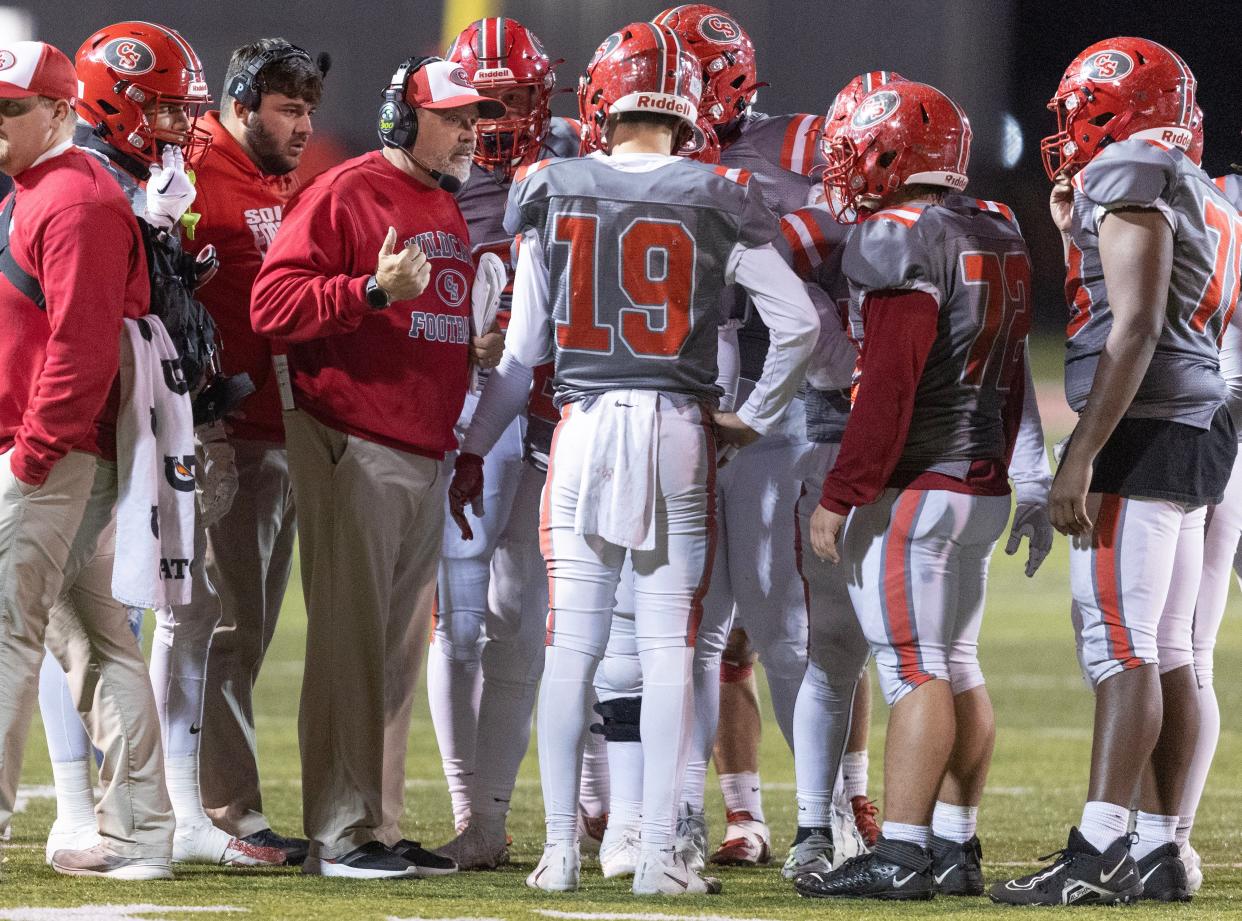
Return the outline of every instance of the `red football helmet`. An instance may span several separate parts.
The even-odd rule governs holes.
[[[485,95],[503,98],[509,110],[503,119],[479,119],[474,161],[484,168],[511,177],[517,168],[536,159],[550,124],[549,100],[555,85],[554,66],[536,35],[516,20],[505,17],[492,17],[475,21],[455,38],[446,55],[446,59],[461,64],[476,88]]]
[[[159,162],[161,144],[173,144],[184,149],[186,160],[196,162],[211,143],[211,134],[197,126],[198,119],[212,101],[204,76],[201,61],[191,46],[175,30],[147,22],[123,22],[99,30],[78,49],[75,64],[81,89],[78,111],[113,147],[150,164]],[[157,130],[155,121],[161,105],[186,105],[188,124],[184,130]]]
[[[829,139],[825,152],[827,163],[824,180],[827,203],[837,221],[852,224],[866,211],[884,206],[886,198],[906,184],[940,185],[961,192],[966,186],[972,132],[966,115],[954,101],[933,86],[901,80],[872,91],[859,102],[849,120]]]
[[[684,48],[676,32],[666,27],[647,22],[637,22],[624,27],[607,38],[596,51],[579,83],[579,108],[582,125],[582,153],[607,148],[605,132],[609,116],[616,113],[639,111],[676,116],[696,131],[702,88],[702,77],[697,59]]]
[[[1180,56],[1155,41],[1131,37],[1118,37],[1093,44],[1071,61],[1048,108],[1057,114],[1058,132],[1043,139],[1041,150],[1046,173],[1054,182],[1059,175],[1073,176],[1106,145],[1132,137],[1156,139],[1185,150],[1193,140],[1191,130],[1195,107],[1196,79]]]
[[[733,16],[715,7],[704,4],[684,4],[667,9],[654,18],[652,22],[672,28],[681,37],[683,44],[699,59],[705,83],[701,107],[702,113],[713,126],[724,126],[743,114],[762,84],[758,83],[754,47],[750,38]]]
[[[907,79],[897,72],[879,70],[860,74],[851,79],[836,95],[825,117],[820,141],[826,157],[829,139],[842,127],[846,125],[860,102],[865,96],[882,86]]]
[[[1204,146],[1204,140],[1203,113],[1200,107],[1196,104],[1192,118],[1192,124],[1190,129],[1192,136],[1190,144],[1186,150],[1186,155],[1196,166],[1201,166]]]
[[[700,115],[694,134],[688,143],[675,153],[680,156],[684,156],[702,163],[715,164],[720,163],[721,144],[711,123]]]

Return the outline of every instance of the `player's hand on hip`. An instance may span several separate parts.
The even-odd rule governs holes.
[[[483,458],[477,454],[463,453],[456,458],[453,479],[449,489],[449,503],[451,516],[458,527],[463,540],[473,540],[473,532],[465,515],[465,508],[469,504],[475,517],[481,518],[484,513],[482,494],[484,485]]]
[[[1052,526],[1061,533],[1074,536],[1082,536],[1088,534],[1094,526],[1087,508],[1087,499],[1093,472],[1093,463],[1076,458],[1071,444],[1055,475],[1049,496],[1048,511]]]
[[[390,227],[379,252],[375,274],[377,284],[388,295],[390,302],[417,298],[426,288],[430,279],[430,263],[417,245],[411,242],[396,251],[397,231]]]
[[[712,415],[717,440],[721,443],[739,448],[749,445],[760,437],[759,433],[744,422],[736,413],[716,411]]]
[[[1053,186],[1050,195],[1049,205],[1052,218],[1055,225],[1063,234],[1069,234],[1072,225],[1073,189],[1068,178],[1061,177]]]
[[[830,510],[818,504],[811,516],[810,526],[812,547],[817,556],[822,560],[837,564],[841,561],[838,543],[839,536],[846,517]]]
[[[1019,501],[1014,514],[1010,535],[1005,550],[1006,554],[1013,556],[1020,548],[1022,537],[1028,538],[1028,557],[1025,570],[1026,577],[1032,577],[1036,572],[1052,548],[1054,537],[1054,529],[1050,520],[1047,505],[1041,502],[1025,502]]]
[[[502,357],[504,348],[504,333],[494,324],[493,326],[485,335],[472,337],[471,342],[471,361],[480,368],[488,369],[496,367]]]

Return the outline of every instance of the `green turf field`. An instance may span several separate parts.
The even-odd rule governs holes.
[[[180,869],[176,882],[140,884],[68,879],[43,865],[43,843],[53,815],[49,766],[37,720],[27,751],[23,789],[36,794],[14,818],[12,843],[5,847],[0,892],[0,921],[121,917],[103,904],[145,906],[129,917],[185,919],[228,911],[223,917],[359,921],[477,917],[521,921],[567,918],[651,921],[683,916],[729,919],[778,919],[824,915],[876,918],[914,916],[993,917],[1006,911],[985,901],[942,898],[921,905],[889,907],[872,903],[832,904],[799,900],[776,870],[793,831],[793,762],[768,712],[762,759],[766,809],[778,857],[770,869],[723,871],[725,891],[720,897],[634,900],[625,881],[604,881],[592,861],[585,862],[582,890],[559,897],[527,890],[522,883],[542,844],[541,804],[533,748],[523,767],[511,819],[515,864],[502,872],[465,874],[433,881],[359,882],[305,878],[290,870]],[[1062,540],[1035,579],[1024,578],[1020,562],[997,553],[980,651],[999,722],[998,745],[980,825],[988,879],[1010,875],[1063,844],[1068,826],[1078,818],[1087,777],[1091,699],[1077,673],[1068,616],[1066,547]],[[1199,813],[1195,842],[1204,858],[1205,887],[1190,906],[1125,908],[1148,917],[1218,918],[1242,915],[1242,692],[1242,629],[1236,597],[1222,628],[1216,663],[1223,729],[1213,776]],[[304,628],[303,601],[296,577],[261,681],[258,722],[267,811],[281,832],[301,829],[296,719]],[[436,846],[452,837],[451,814],[425,702],[416,703],[409,764],[406,835]],[[877,705],[872,736],[872,794],[883,804],[881,776],[885,710]],[[723,830],[720,802],[709,779],[709,818],[713,839]]]

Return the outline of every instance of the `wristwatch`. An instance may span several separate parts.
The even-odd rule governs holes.
[[[388,292],[379,285],[375,275],[371,275],[366,281],[365,292],[365,299],[371,308],[378,310],[388,307],[391,301]]]

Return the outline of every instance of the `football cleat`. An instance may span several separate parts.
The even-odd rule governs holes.
[[[636,895],[673,895],[718,894],[722,891],[722,884],[718,878],[701,876],[689,867],[684,855],[673,849],[657,849],[645,848],[640,854],[634,877],[632,892]]]
[[[554,842],[548,842],[535,869],[528,876],[525,882],[528,887],[552,892],[562,892],[577,891],[579,884],[581,858],[577,844],[572,845]]]
[[[790,848],[781,870],[782,877],[792,880],[804,874],[814,872],[828,872],[834,868],[835,852],[831,836],[825,833],[826,829],[808,829],[808,834],[800,841],[796,841]],[[799,829],[800,835],[804,829]]]
[[[593,855],[599,852],[608,822],[608,813],[595,817],[587,815],[580,806],[577,821],[577,831],[579,840],[580,852]]]
[[[408,862],[415,868],[416,876],[423,877],[449,875],[458,872],[459,867],[453,859],[423,848],[420,842],[402,838],[390,847],[393,852]]]
[[[278,848],[253,845],[235,837],[207,822],[201,822],[190,826],[178,825],[174,836],[172,859],[174,863],[200,863],[224,866],[278,866],[286,864],[285,852]]]
[[[707,855],[707,826],[705,814],[686,803],[682,803],[679,808],[676,830],[675,849],[685,857],[687,865],[695,872],[700,872],[704,869]]]
[[[477,824],[468,824],[465,829],[452,840],[436,850],[438,854],[454,861],[460,870],[491,870],[508,863],[510,858],[507,837],[502,829],[498,835],[486,831]]]
[[[840,867],[828,872],[816,871],[797,877],[794,882],[795,891],[801,896],[809,898],[870,898],[884,900],[929,900],[935,895],[934,880],[931,872],[932,860],[928,850],[913,843],[886,839],[882,835],[871,852],[846,860]]]
[[[1199,891],[1203,882],[1202,863],[1200,854],[1187,842],[1180,846],[1179,855],[1185,867],[1188,881],[1188,891],[1192,894]]]
[[[855,826],[868,848],[873,847],[880,836],[881,830],[877,820],[878,814],[878,809],[873,802],[864,795],[852,797],[850,803],[853,813]]]
[[[848,808],[840,809],[834,801],[832,812],[832,837],[834,844],[834,866],[838,866],[846,860],[867,852],[870,848],[856,826],[852,810]]]
[[[727,826],[723,843],[709,858],[709,863],[726,866],[753,866],[766,865],[771,861],[770,834],[767,824],[754,819],[748,811],[732,811],[727,813]]]
[[[1165,902],[1186,902],[1192,899],[1186,868],[1180,857],[1178,846],[1171,842],[1163,845],[1137,861],[1138,870],[1142,884],[1141,899]]]
[[[86,849],[61,849],[53,855],[52,866],[55,871],[64,875],[101,877],[122,880],[139,881],[171,879],[173,875],[168,859],[148,858],[128,858],[115,854],[105,844],[101,843]]]
[[[243,842],[254,846],[275,848],[284,852],[287,866],[300,866],[304,861],[309,851],[309,841],[306,839],[281,835],[269,827],[241,838]]]
[[[309,855],[303,863],[301,870],[302,875],[360,879],[412,878],[418,877],[418,868],[399,855],[392,849],[377,841],[370,841],[339,858],[332,859]]]
[[[96,823],[75,827],[58,817],[54,821],[49,833],[45,848],[45,863],[50,866],[53,861],[53,855],[59,850],[88,850],[102,843]]]
[[[1143,886],[1137,863],[1129,854],[1130,835],[1119,836],[1102,854],[1090,845],[1076,828],[1071,828],[1066,849],[1041,859],[1055,858],[1052,864],[1024,877],[994,884],[988,894],[994,902],[1019,905],[1128,904],[1140,898]]]
[[[976,835],[964,844],[934,836],[931,841],[933,861],[932,871],[937,892],[944,895],[961,896],[981,896],[985,890],[981,862],[981,845]]]
[[[606,832],[599,853],[600,867],[605,878],[614,878],[624,876],[632,876],[635,872],[639,856],[639,836],[637,828],[619,828],[614,832],[611,825]]]

